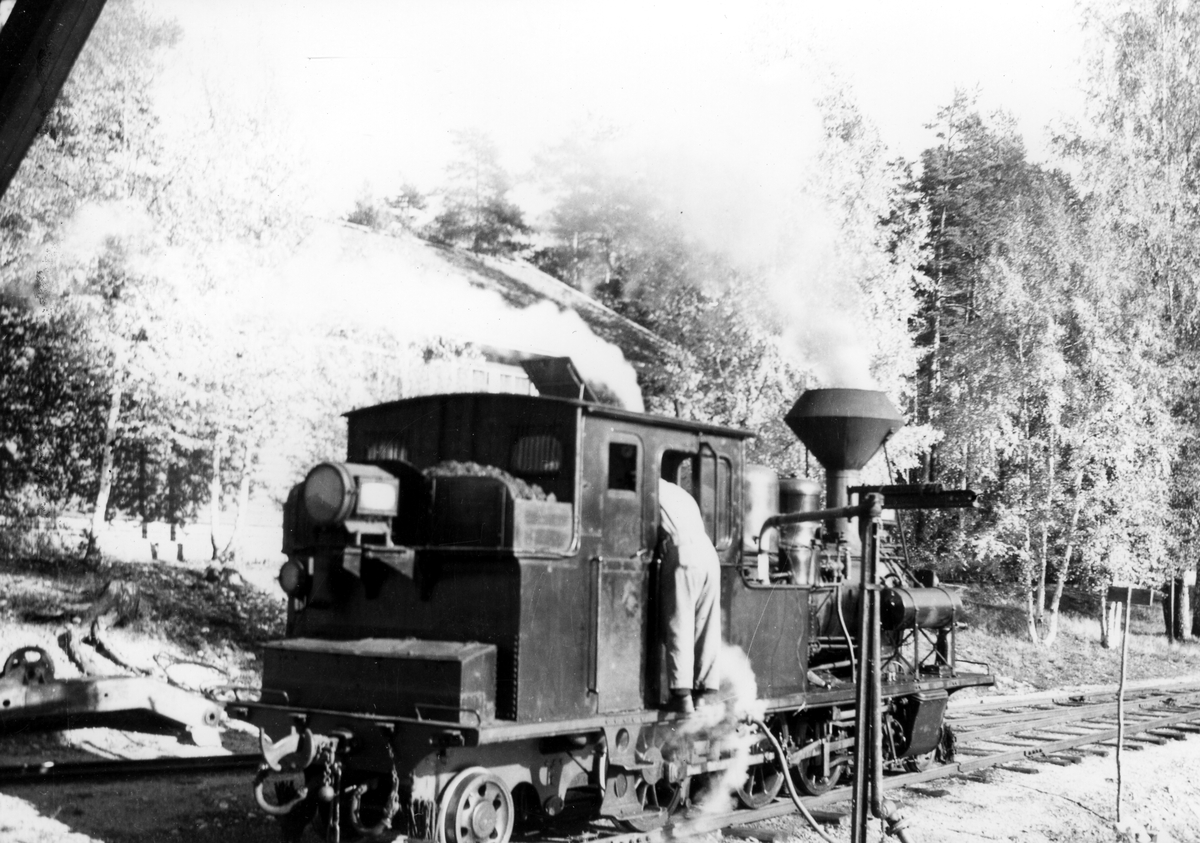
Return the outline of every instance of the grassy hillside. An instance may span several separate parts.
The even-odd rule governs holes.
[[[959,657],[987,663],[997,677],[996,692],[1008,693],[1073,686],[1114,684],[1119,680],[1120,662],[1119,640],[1109,649],[1102,648],[1098,605],[1080,600],[1064,602],[1057,641],[1051,649],[1035,645],[1028,638],[1023,600],[1014,590],[983,586],[967,588],[963,594],[968,628],[958,634]],[[1161,606],[1133,608],[1131,619],[1133,633],[1129,643],[1127,675],[1130,680],[1200,674],[1200,641],[1171,644],[1166,639]]]
[[[23,645],[40,645],[52,653],[62,675],[77,675],[55,641],[59,631],[82,613],[110,579],[138,582],[144,595],[142,617],[126,629],[112,629],[113,640],[148,669],[177,662],[195,661],[219,667],[233,684],[252,685],[258,683],[260,644],[283,634],[284,598],[274,582],[275,565],[242,565],[233,581],[205,578],[205,563],[115,563],[98,569],[72,561],[8,561],[0,565],[0,658]],[[1058,642],[1051,650],[1036,646],[1027,639],[1022,603],[1011,591],[983,586],[963,590],[967,627],[957,635],[959,657],[988,664],[997,677],[995,693],[1015,693],[1060,687],[1115,684],[1119,675],[1120,648],[1101,649],[1099,623],[1092,605],[1070,603],[1061,620]],[[1169,645],[1165,638],[1160,607],[1135,607],[1128,673],[1130,679],[1200,674],[1200,642]]]

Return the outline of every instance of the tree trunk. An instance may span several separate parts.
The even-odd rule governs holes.
[[[242,467],[239,480],[236,512],[228,541],[222,554],[224,559],[243,558],[239,530],[248,512],[251,481],[251,450],[248,442],[243,445]]]
[[[1200,611],[1196,604],[1200,597],[1200,582],[1197,587],[1189,588],[1189,615],[1191,619],[1190,629],[1192,637],[1200,637]]]
[[[1030,640],[1035,646],[1040,646],[1041,642],[1036,625],[1033,605],[1034,589],[1027,584],[1025,591],[1026,598],[1027,630]]]
[[[1044,509],[1041,520],[1039,560],[1037,591],[1037,622],[1040,627],[1044,619],[1046,603],[1046,585],[1048,569],[1048,538],[1050,519],[1053,508],[1053,499],[1056,463],[1054,454],[1055,442],[1054,432],[1052,428],[1049,433],[1049,445],[1046,461],[1047,472],[1045,497],[1043,503]]]
[[[1036,627],[1040,628],[1043,624],[1046,600],[1046,587],[1048,563],[1047,557],[1048,549],[1048,522],[1043,518],[1040,530],[1040,537],[1037,570],[1035,604],[1033,608],[1035,615],[1034,620]]]
[[[1067,531],[1067,540],[1057,578],[1049,612],[1048,627],[1044,642],[1046,647],[1052,647],[1057,637],[1061,600],[1072,557],[1074,535],[1077,528],[1081,507],[1082,484],[1083,476],[1082,471],[1076,473],[1073,484],[1073,504],[1071,518]]]
[[[101,451],[101,466],[98,481],[98,486],[87,546],[86,556],[91,559],[100,558],[102,538],[107,526],[106,515],[113,483],[114,467],[114,448],[120,416],[120,409],[123,391],[124,369],[124,356],[119,350],[115,355],[109,410],[106,421],[104,440]]]
[[[1056,580],[1055,587],[1050,607],[1046,634],[1043,643],[1048,648],[1053,646],[1057,636],[1060,611],[1060,604],[1068,571],[1072,546],[1068,544],[1060,570]]]
[[[1192,597],[1193,587],[1190,580],[1186,578],[1182,578],[1179,585],[1178,608],[1178,621],[1179,637],[1181,641],[1187,640],[1193,625],[1192,606]]]
[[[220,548],[218,534],[220,529],[221,511],[221,432],[214,433],[211,451],[210,508],[210,530],[211,560],[218,560]]]
[[[1037,577],[1035,571],[1029,569],[1029,565],[1038,564],[1034,561],[1032,524],[1034,515],[1034,494],[1032,440],[1028,410],[1026,404],[1027,398],[1022,388],[1020,407],[1020,421],[1024,434],[1024,470],[1026,482],[1022,504],[1023,519],[1024,563],[1022,567],[1023,585],[1027,592],[1026,599],[1027,627],[1030,640],[1034,645],[1040,645],[1041,641],[1038,627],[1041,617],[1041,610],[1044,603],[1044,584],[1041,590],[1037,588],[1038,581],[1044,581],[1044,555],[1040,561],[1043,568],[1041,577]],[[1018,345],[1018,357],[1024,362],[1024,349]],[[1035,607],[1035,591],[1038,604]]]

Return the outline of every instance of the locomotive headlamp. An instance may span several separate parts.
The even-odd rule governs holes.
[[[307,572],[302,565],[293,560],[289,560],[283,564],[278,575],[278,581],[282,589],[288,596],[293,598],[302,596],[308,584],[309,577]]]
[[[305,507],[312,520],[322,526],[341,522],[349,515],[353,504],[353,480],[346,466],[340,463],[325,462],[318,465],[309,472],[304,485],[304,497]]]
[[[322,462],[312,469],[305,480],[303,492],[304,504],[310,518],[320,526],[341,524],[353,514],[364,517],[393,517],[398,512],[399,481],[394,476],[375,466],[346,463]]]

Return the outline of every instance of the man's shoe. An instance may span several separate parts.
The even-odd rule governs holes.
[[[671,689],[671,694],[666,706],[666,709],[671,712],[683,714],[690,714],[694,712],[694,708],[691,689]]]

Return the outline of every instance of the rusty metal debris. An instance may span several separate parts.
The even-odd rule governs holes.
[[[0,733],[22,730],[47,730],[96,726],[110,726],[133,730],[152,731],[188,731],[196,744],[202,746],[219,745],[218,727],[223,716],[222,705],[202,696],[149,677],[136,676],[57,679],[49,654],[40,647],[22,647],[6,658],[0,678]]]

